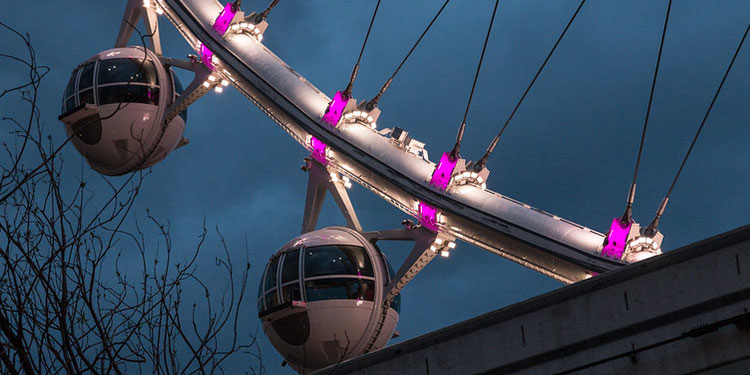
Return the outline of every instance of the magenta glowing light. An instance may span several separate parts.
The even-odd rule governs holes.
[[[223,36],[226,32],[235,16],[236,12],[233,11],[232,7],[232,3],[228,3],[224,8],[217,18],[212,27],[216,32]]]
[[[212,71],[214,70],[213,63],[212,65],[213,57],[213,53],[203,44],[202,43],[200,49],[201,59],[202,61],[207,68]]]
[[[421,201],[420,201],[418,206],[419,212],[419,223],[424,227],[434,232],[438,232],[437,213],[437,209],[436,209]]]
[[[321,141],[316,138],[311,136],[310,141],[310,145],[312,148],[311,156],[317,161],[323,164],[323,165],[327,165],[328,162],[326,158],[326,151],[327,145]]]
[[[349,99],[347,95],[343,91],[338,91],[334,96],[333,100],[331,101],[322,118],[322,121],[330,125],[335,128],[338,124],[342,116],[343,111],[347,104]]]
[[[632,225],[632,220],[625,227],[621,227],[620,218],[614,218],[612,222],[610,230],[607,235],[607,242],[601,252],[602,256],[618,260],[622,258],[623,253],[625,249],[627,239]]]
[[[451,161],[450,153],[446,153],[442,154],[441,158],[430,180],[430,184],[444,190],[446,189],[449,183],[458,160],[458,159]]]

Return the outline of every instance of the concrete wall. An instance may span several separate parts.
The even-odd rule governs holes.
[[[750,225],[639,263],[586,280],[534,298],[339,364],[334,374],[439,374],[514,373],[544,374],[587,373],[647,374],[656,373],[750,373]],[[332,373],[333,368],[320,370],[320,374]]]

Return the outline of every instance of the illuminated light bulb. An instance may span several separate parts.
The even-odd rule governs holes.
[[[219,86],[216,86],[218,87],[214,87],[216,88],[214,89],[216,93],[221,93],[223,92],[223,88]]]
[[[373,121],[370,125],[372,129],[377,129],[376,123],[374,122]]]
[[[259,42],[262,41],[263,37],[262,34],[259,34],[257,37]]]
[[[367,116],[367,122],[372,123],[374,119],[373,118],[372,116]]]
[[[436,238],[434,242],[439,245],[443,243],[443,240],[439,238]]]
[[[448,243],[448,247],[451,249],[454,249],[456,246],[455,242],[452,242],[452,241]]]
[[[163,13],[163,12],[162,8],[158,7],[156,7],[156,12],[158,15],[162,15]]]
[[[345,188],[351,188],[352,186],[352,184],[351,183],[347,181],[347,182],[344,183]]]
[[[484,183],[481,185],[482,189],[486,189],[487,187],[486,188],[486,183]]]
[[[240,26],[237,24],[235,24],[231,26],[231,28],[234,32],[235,31],[239,30]]]
[[[470,177],[475,178],[479,177],[477,176],[479,175],[475,172],[472,172],[470,175]]]
[[[343,181],[348,182],[351,180],[346,176],[344,176],[342,177]]]
[[[222,79],[221,84],[221,85],[225,87],[229,85],[229,82],[226,80]]]
[[[462,175],[463,178],[467,178],[470,177],[471,173],[470,175],[470,172],[463,172]]]
[[[143,7],[148,7],[146,8],[150,7],[150,0],[144,0],[143,3]]]
[[[208,81],[204,81],[203,86],[207,88],[211,86],[210,85]]]
[[[482,177],[480,176],[479,176],[475,179],[478,181],[476,182],[481,184],[483,181]]]
[[[442,258],[443,257],[447,257],[446,258],[450,256],[449,251],[445,250],[441,251],[441,253]]]
[[[248,23],[244,22],[241,22],[240,25],[240,27],[245,28],[249,27],[248,26]]]
[[[430,249],[431,250],[434,252],[436,252],[437,249],[436,248],[433,244],[432,246],[431,244]]]
[[[209,75],[208,80],[212,82],[216,81],[216,77],[212,75]]]

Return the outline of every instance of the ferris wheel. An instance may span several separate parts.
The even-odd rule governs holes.
[[[479,247],[565,283],[573,283],[661,253],[662,235],[654,225],[643,228],[627,214],[614,219],[606,235],[490,190],[487,184],[486,156],[474,163],[461,158],[458,151],[463,124],[455,148],[431,159],[423,143],[410,137],[407,129],[380,123],[377,101],[390,82],[373,101],[357,101],[350,92],[358,67],[354,68],[348,89],[333,93],[323,93],[262,44],[268,16],[276,0],[264,12],[244,14],[238,1],[224,5],[214,0],[128,0],[115,48],[98,53],[75,69],[64,94],[62,119],[73,143],[94,170],[106,175],[120,175],[153,166],[187,141],[182,137],[187,122],[187,108],[204,94],[233,86],[311,153],[302,168],[309,174],[301,234],[272,255],[261,280],[258,308],[266,336],[294,369],[317,369],[386,346],[398,323],[400,292],[436,255],[447,256],[459,240]],[[346,189],[358,183],[414,219],[397,229],[364,231]],[[198,54],[186,61],[162,56],[157,17],[164,16]],[[315,229],[326,194],[330,194],[346,218],[346,226]],[[379,241],[406,241],[414,244],[405,261],[394,271],[377,245]],[[150,44],[146,46],[127,46],[136,24],[142,17]],[[173,69],[193,71],[193,79],[184,89]],[[635,187],[633,182],[627,202],[632,203]],[[569,27],[585,0],[570,19]]]

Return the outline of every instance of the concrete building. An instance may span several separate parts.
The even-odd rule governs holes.
[[[318,374],[474,374],[478,373],[577,374],[677,374],[698,373],[721,374],[750,374],[750,226],[746,226],[664,254],[554,291],[531,299],[339,364],[319,371]]]

